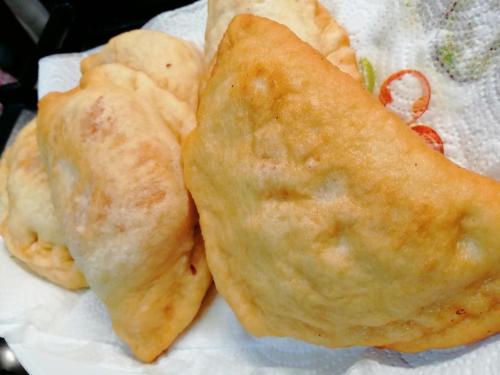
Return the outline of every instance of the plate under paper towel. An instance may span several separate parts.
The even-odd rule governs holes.
[[[410,355],[371,348],[358,348],[331,350],[288,339],[252,337],[245,332],[224,300],[212,289],[196,321],[155,364],[145,365],[133,359],[127,348],[113,333],[110,321],[103,306],[91,291],[71,292],[59,288],[35,276],[17,263],[4,248],[0,248],[0,335],[5,337],[30,374],[196,374],[414,374],[500,374],[500,337],[496,336],[477,344],[453,349]],[[431,105],[420,121],[437,129],[444,141],[447,156],[462,166],[500,179],[500,48],[493,48],[500,18],[497,0],[486,1],[474,0],[467,1],[323,0],[326,6],[347,29],[359,57],[368,58],[374,66],[377,77],[376,93],[384,78],[399,69],[410,68],[424,72],[433,87]],[[190,40],[202,48],[206,13],[206,1],[200,1],[190,6],[159,15],[144,27],[162,31]],[[80,76],[78,63],[84,54],[54,55],[40,61],[39,97],[50,91],[65,91],[77,85]],[[455,65],[443,66],[441,49],[449,45],[462,41],[467,49],[457,44]],[[483,69],[475,69],[468,61],[480,53],[485,54]]]

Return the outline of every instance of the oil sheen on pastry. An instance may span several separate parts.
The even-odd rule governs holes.
[[[187,138],[184,151],[186,181],[198,208],[210,268],[218,290],[229,303],[246,329],[254,335],[288,336],[331,347],[371,345],[411,352],[456,346],[476,341],[500,331],[500,183],[460,168],[430,148],[395,115],[388,111],[372,96],[283,26],[263,18],[247,15],[237,17],[231,24],[220,46],[214,71],[201,95],[197,129]]]
[[[213,58],[224,33],[232,18],[238,14],[249,13],[276,21],[287,26],[303,40],[318,50],[329,60],[341,70],[350,75],[358,81],[360,77],[357,67],[355,51],[350,47],[348,34],[331,16],[327,10],[316,0],[208,0],[208,16],[205,37],[206,41],[205,53],[209,61]]]
[[[82,61],[81,66],[82,74],[96,66],[111,63],[117,63],[142,72],[148,75],[160,88],[165,89],[187,104],[194,110],[196,106],[198,95],[198,85],[204,68],[202,55],[195,46],[188,42],[161,32],[149,30],[135,30],[118,35],[111,39],[99,52],[88,57]]]
[[[79,289],[87,286],[85,279],[82,274],[77,268],[66,246],[60,225],[56,218],[53,205],[51,199],[47,176],[39,151],[36,138],[36,120],[34,120],[19,132],[14,142],[3,155],[1,163],[2,174],[1,181],[1,215],[0,232],[5,242],[7,249],[19,260],[35,273],[66,289]]]
[[[180,333],[191,323],[198,311],[211,279],[205,259],[203,243],[196,228],[197,222],[194,206],[184,185],[181,164],[180,145],[153,103],[139,93],[115,85],[89,84],[83,88],[78,88],[66,93],[51,93],[39,103],[38,138],[41,152],[47,168],[53,200],[57,215],[64,228],[65,239],[72,254],[88,281],[91,288],[104,303],[110,314],[115,332],[128,344],[135,356],[146,362],[152,361],[167,348]],[[84,82],[92,82],[93,78],[83,77]]]

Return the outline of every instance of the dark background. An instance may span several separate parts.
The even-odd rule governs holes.
[[[193,1],[169,0],[38,0],[46,7],[50,16],[37,44],[31,38],[18,21],[4,0],[0,0],[0,68],[18,79],[18,83],[0,86],[0,102],[4,107],[3,113],[0,117],[0,150],[3,148],[13,126],[23,108],[35,110],[37,100],[35,87],[38,74],[37,65],[39,58],[55,53],[80,52],[107,42],[111,37],[125,31],[141,27],[146,22],[159,13],[192,3]],[[26,5],[34,0],[25,0]]]
[[[36,110],[36,84],[38,73],[38,60],[42,57],[56,53],[80,52],[105,43],[113,36],[125,31],[141,27],[147,21],[159,13],[192,3],[194,1],[160,0],[39,0],[49,12],[49,18],[37,43],[23,27],[4,0],[0,0],[0,68],[15,77],[18,82],[0,86],[0,102],[3,106],[3,111],[0,117],[0,150],[2,150],[15,123],[23,110]],[[9,349],[4,340],[0,337],[0,374],[27,374],[19,364],[4,360],[11,354],[5,355]],[[33,0],[25,0],[26,5]]]

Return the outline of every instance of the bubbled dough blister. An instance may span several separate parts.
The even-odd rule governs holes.
[[[405,68],[416,68],[428,75],[433,91],[431,106],[421,121],[435,127],[444,138],[447,156],[464,166],[500,178],[500,151],[499,140],[500,124],[489,115],[482,115],[490,111],[500,119],[498,54],[494,64],[479,80],[463,83],[455,82],[437,68],[430,51],[439,31],[439,19],[451,0],[419,1],[393,0],[322,0],[325,6],[349,33],[350,40],[359,58],[366,57],[373,63],[378,78],[375,95],[383,79],[393,72]],[[148,367],[148,373],[159,372],[202,374],[206,373],[271,374],[305,373],[324,374],[426,374],[496,374],[500,364],[500,340],[494,337],[477,344],[454,349],[409,355],[383,350],[358,348],[338,350],[328,350],[297,341],[277,338],[256,339],[246,334],[225,302],[218,295],[203,312],[199,321],[155,365]],[[32,319],[37,330],[26,331],[26,340],[39,350],[54,354],[54,358],[73,350],[72,359],[78,362],[95,366],[96,361],[102,361],[104,366],[127,371],[144,371],[135,361],[124,355],[100,304],[93,295],[88,293],[79,299],[56,297],[54,290],[46,291],[46,285],[38,283],[35,290],[40,291],[55,303],[46,312],[64,314],[66,318],[54,325],[45,324],[51,319],[36,315]],[[145,28],[163,31],[189,40],[203,49],[206,18],[206,1],[200,1],[188,7],[159,15],[146,24]],[[40,60],[39,97],[52,90],[65,90],[75,86],[79,79],[79,54],[50,56]],[[31,292],[35,297],[28,305],[19,292],[29,296],[31,279],[22,279],[22,270],[9,266],[8,279],[17,278],[26,282],[15,294],[0,293],[1,301],[18,301],[28,308],[42,309],[40,293]],[[478,19],[483,20],[486,16],[481,13],[481,7],[494,5],[497,0],[473,0],[468,3],[479,5]],[[489,22],[486,27],[498,27],[499,22]],[[498,11],[486,15],[494,18],[499,15]],[[23,322],[30,321],[23,315]]]

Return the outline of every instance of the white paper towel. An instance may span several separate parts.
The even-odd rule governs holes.
[[[288,339],[268,338],[256,339],[245,332],[225,302],[212,290],[193,326],[154,365],[144,365],[133,359],[125,345],[114,334],[104,308],[91,291],[75,293],[63,290],[35,276],[10,257],[5,249],[0,249],[0,335],[5,337],[32,374],[62,373],[83,374],[283,374],[482,374],[487,375],[500,374],[500,337],[493,337],[477,344],[450,350],[434,351],[413,355],[369,348],[331,350]],[[497,26],[500,22],[500,3],[496,0],[429,1],[363,0],[328,0],[323,2],[348,31],[358,56],[368,58],[375,68],[378,88],[385,77],[398,70],[408,68],[420,70],[428,77],[432,87],[431,105],[420,121],[437,129],[444,140],[447,156],[465,167],[500,178],[500,70]],[[160,15],[146,24],[145,28],[159,30],[184,38],[202,47],[206,12],[206,1],[200,1],[190,6]],[[64,91],[75,86],[79,79],[79,62],[84,54],[69,54],[48,57],[40,60],[39,97],[50,91]],[[419,93],[409,78],[393,86],[397,104],[405,110]],[[454,64],[442,66],[443,49],[456,55]],[[472,60],[479,55],[485,56],[478,68]]]

